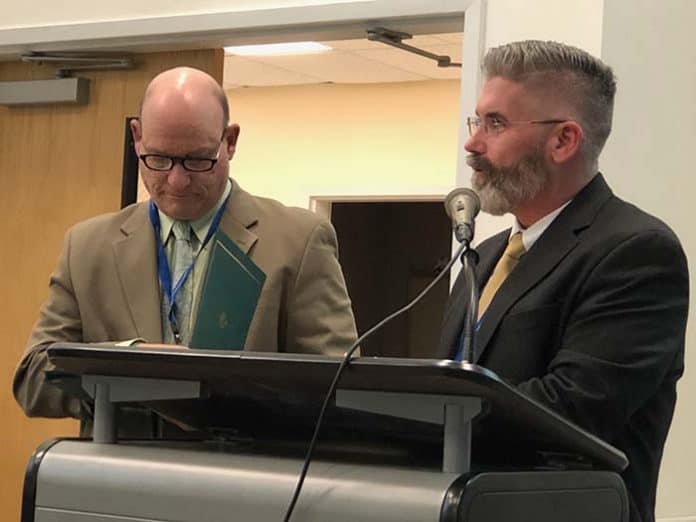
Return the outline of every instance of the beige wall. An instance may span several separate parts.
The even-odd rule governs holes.
[[[276,198],[287,204],[308,208],[310,195],[444,195],[452,188],[455,173],[459,103],[459,85],[457,81],[430,81],[409,83],[357,85],[326,85],[238,89],[229,91],[232,120],[241,124],[241,134],[236,155],[231,164],[232,176],[246,189],[256,194]]]

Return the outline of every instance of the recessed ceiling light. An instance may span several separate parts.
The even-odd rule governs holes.
[[[254,45],[232,46],[224,48],[226,54],[245,56],[269,56],[292,55],[318,53],[327,51],[333,48],[317,42],[305,41],[307,42],[296,42]]]

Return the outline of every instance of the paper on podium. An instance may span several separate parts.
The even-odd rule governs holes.
[[[200,297],[189,347],[194,348],[242,350],[266,276],[262,271],[223,231],[219,230],[214,237],[208,267],[201,289]]]

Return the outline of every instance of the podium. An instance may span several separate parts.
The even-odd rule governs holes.
[[[252,352],[191,350],[184,348],[131,347],[62,343],[49,346],[47,355],[57,370],[47,378],[71,393],[88,398],[94,409],[93,440],[50,440],[37,450],[26,471],[21,522],[232,521],[282,521],[322,401],[341,360],[325,356]],[[333,406],[327,414],[317,450],[292,520],[347,521],[504,521],[627,522],[629,510],[625,487],[618,473],[628,465],[624,454],[525,396],[483,367],[449,360],[357,358],[348,365],[339,383]],[[116,437],[121,405],[145,407],[195,434],[192,440],[135,440]],[[492,461],[477,458],[481,438],[495,442]]]

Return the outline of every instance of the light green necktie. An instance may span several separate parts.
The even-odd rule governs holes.
[[[193,263],[194,257],[194,252],[192,244],[192,233],[190,223],[181,221],[175,221],[172,229],[175,239],[172,257],[172,285],[176,284],[189,266]],[[192,301],[193,273],[190,273],[184,284],[175,297],[176,309],[176,318],[179,329],[179,336],[180,342],[186,343],[189,339],[191,307]]]

